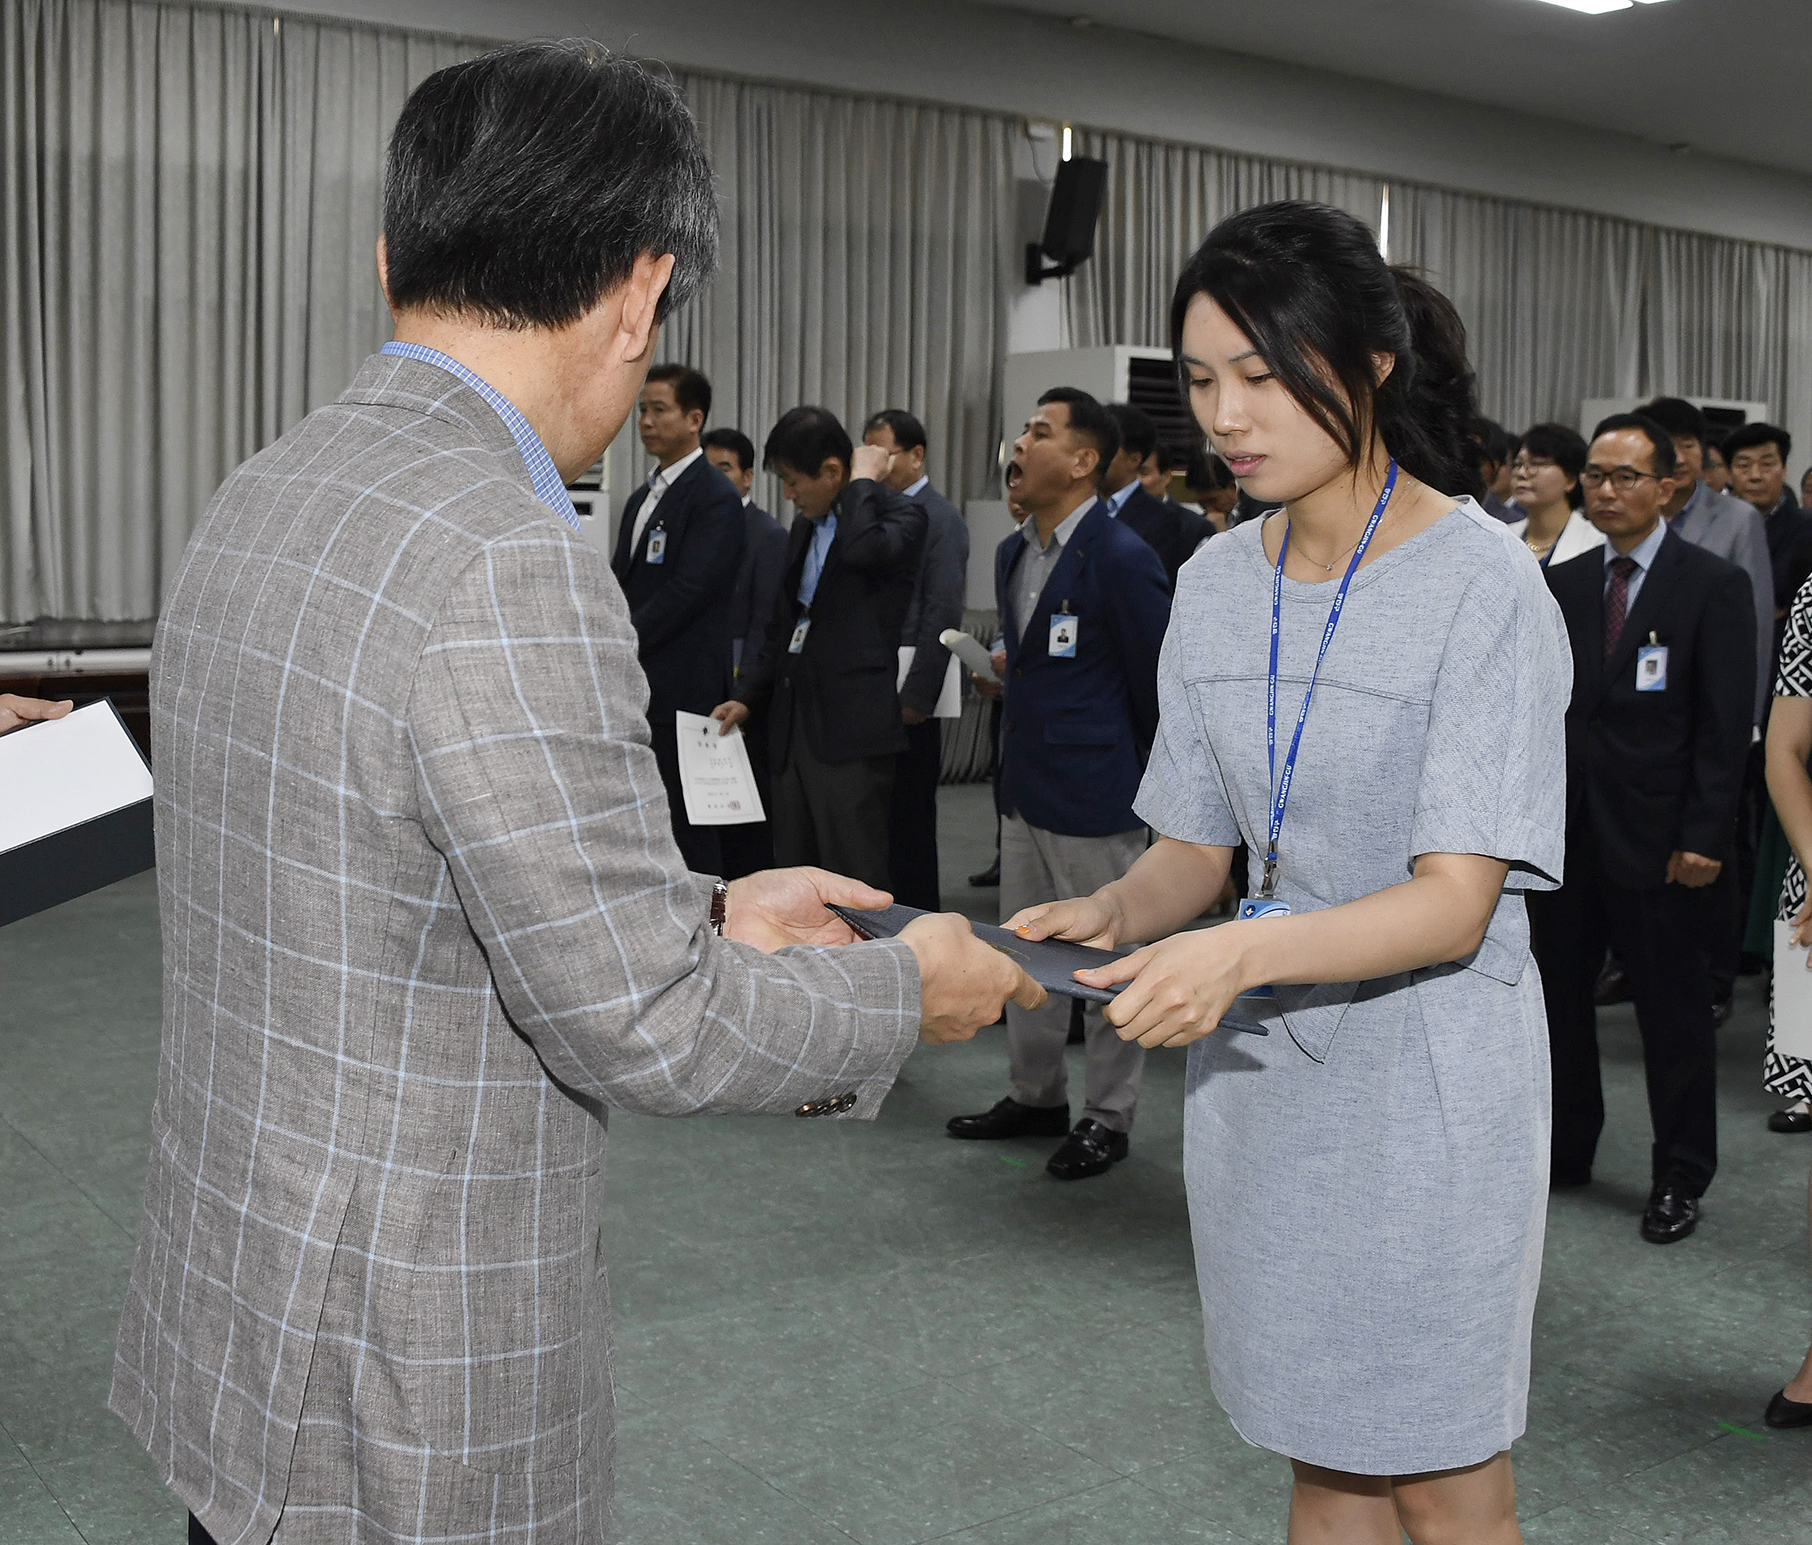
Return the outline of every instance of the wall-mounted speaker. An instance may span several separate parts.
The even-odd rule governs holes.
[[[1042,240],[1027,247],[1026,282],[1034,286],[1047,278],[1068,276],[1092,255],[1096,229],[1104,199],[1108,167],[1105,161],[1077,157],[1060,163],[1050,197]],[[1055,266],[1045,267],[1044,259],[1049,259]]]

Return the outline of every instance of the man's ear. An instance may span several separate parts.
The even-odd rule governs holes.
[[[381,233],[375,245],[375,258],[379,284],[387,305],[390,309],[394,320],[395,309],[390,297],[388,277],[387,237]]]
[[[675,262],[674,254],[655,255],[645,252],[637,258],[628,279],[621,289],[622,307],[619,329],[620,344],[625,361],[636,362],[645,358],[652,352],[659,330],[657,315],[660,301],[670,281]]]

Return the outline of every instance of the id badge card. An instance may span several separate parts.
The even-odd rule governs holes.
[[[1241,901],[1236,915],[1238,920],[1288,916],[1292,914],[1288,903],[1275,899],[1249,898]],[[1255,998],[1274,998],[1274,989],[1269,985],[1263,985],[1249,990],[1240,996]]]
[[[803,617],[795,626],[788,647],[788,654],[797,655],[801,654],[811,627],[811,620]]]
[[[1079,631],[1079,620],[1075,615],[1067,613],[1051,614],[1048,647],[1047,653],[1054,658],[1073,658],[1076,653]]]
[[[649,534],[646,548],[645,561],[651,565],[663,564],[667,535],[664,529],[657,529]]]
[[[1667,682],[1668,646],[1652,645],[1639,648],[1636,661],[1636,691],[1641,692],[1665,692]]]

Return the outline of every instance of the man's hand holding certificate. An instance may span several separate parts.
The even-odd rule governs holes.
[[[763,821],[765,816],[744,737],[738,729],[722,725],[713,718],[680,711],[676,714],[679,767],[688,820],[695,825],[731,825]]]

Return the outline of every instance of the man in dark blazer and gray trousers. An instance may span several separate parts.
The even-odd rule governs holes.
[[[785,413],[768,438],[763,456],[797,509],[779,594],[753,661],[746,651],[733,695],[713,711],[728,728],[746,723],[753,708],[769,708],[768,752],[773,793],[770,815],[778,863],[819,865],[888,890],[888,821],[896,758],[907,746],[897,689],[898,643],[916,577],[926,529],[925,510],[885,486],[889,455],[869,445],[854,449],[841,423],[824,408],[807,406]]]
[[[675,712],[708,715],[727,693],[730,682],[730,600],[740,567],[744,544],[742,501],[733,486],[703,455],[699,437],[711,404],[711,386],[702,374],[681,364],[652,367],[639,400],[638,429],[645,449],[658,463],[656,471],[625,502],[611,566],[629,603],[650,695],[648,716],[656,761],[667,790],[674,836],[690,868],[703,873],[723,873],[719,828],[694,826],[687,818],[679,772]]]
[[[902,661],[911,653],[899,693],[908,746],[897,758],[890,825],[890,875],[897,902],[933,912],[942,907],[937,845],[937,798],[942,766],[942,723],[934,714],[953,660],[940,640],[943,631],[962,627],[970,547],[968,526],[957,508],[934,487],[924,469],[927,439],[921,420],[902,409],[885,409],[872,416],[865,428],[864,441],[893,456],[886,485],[924,507],[928,523],[924,547],[901,638]]]
[[[1170,587],[1156,552],[1110,515],[1096,492],[1100,465],[1112,460],[1118,440],[1114,419],[1092,397],[1071,387],[1047,392],[1017,443],[1007,473],[1008,495],[1029,514],[997,550],[996,586],[1006,657],[998,803],[1001,820],[1001,915],[1003,923],[1028,907],[1097,890],[1123,875],[1147,848],[1147,830],[1132,809],[1157,727],[1157,660],[1170,615]],[[1071,1015],[1067,999],[1008,1016],[1010,1094],[985,1113],[955,1117],[946,1126],[951,1137],[976,1140],[1069,1134],[1046,1165],[1053,1177],[1069,1181],[1099,1174],[1126,1156],[1142,1077],[1144,1050],[1122,1039],[1093,1004],[1085,1016],[1087,1082],[1081,1119],[1070,1125],[1065,1051]]]
[[[1702,947],[1708,922],[1708,890],[1731,855],[1737,801],[1751,730],[1755,663],[1752,587],[1745,571],[1687,542],[1661,518],[1673,488],[1674,446],[1661,426],[1639,415],[1617,415],[1598,426],[1582,476],[1588,514],[1609,544],[1546,571],[1573,640],[1574,686],[1566,721],[1568,818],[1565,884],[1528,897],[1533,949],[1542,973],[1552,1054],[1554,1186],[1587,1184],[1604,1118],[1592,988],[1608,942],[1616,951],[1629,977],[1642,1041],[1653,1135],[1651,1189],[1640,1232],[1650,1242],[1667,1243],[1691,1233],[1716,1166],[1715,1047],[1710,978]]]

